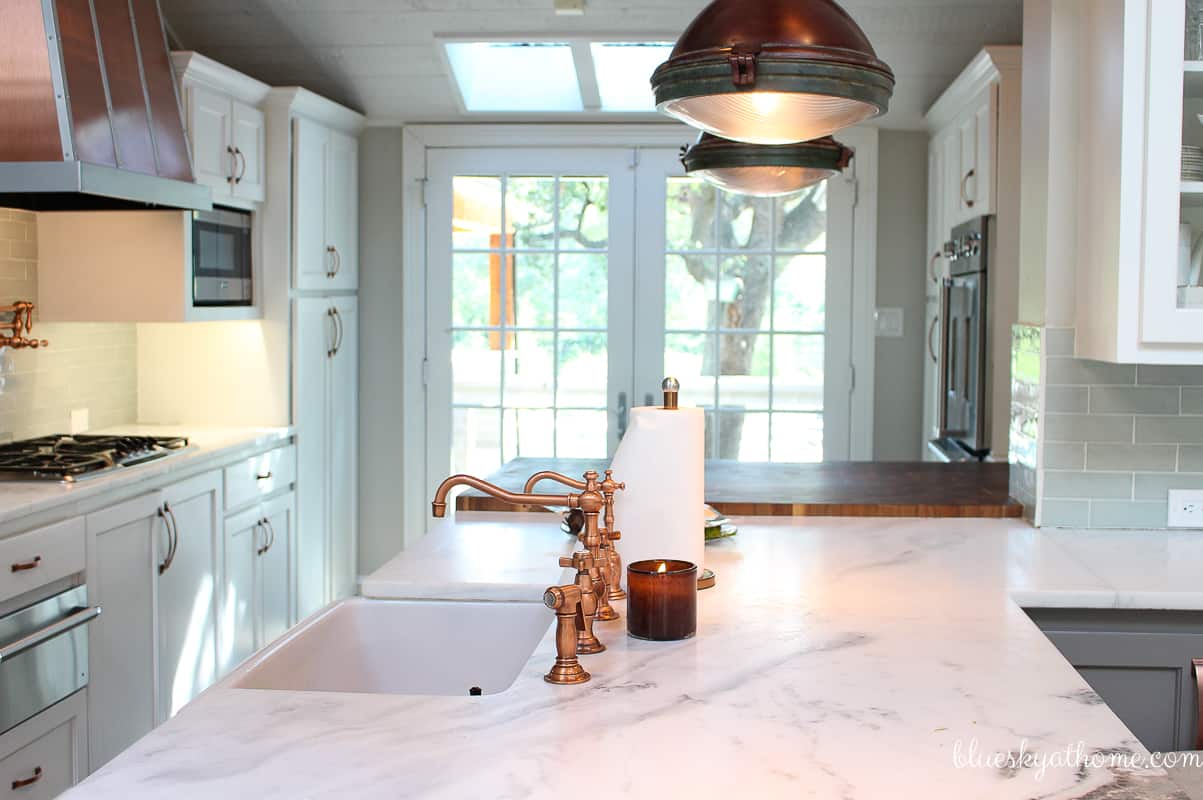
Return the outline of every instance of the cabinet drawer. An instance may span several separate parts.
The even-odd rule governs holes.
[[[64,792],[76,783],[80,776],[84,744],[85,704],[82,691],[51,707],[0,737],[0,800],[48,800]]]
[[[295,447],[291,445],[256,455],[224,469],[224,481],[225,510],[241,507],[275,491],[287,488],[295,479]]]
[[[81,516],[0,541],[0,601],[7,599],[85,569],[85,524]]]

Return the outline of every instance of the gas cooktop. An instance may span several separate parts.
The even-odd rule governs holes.
[[[0,445],[0,480],[40,480],[72,482],[158,459],[188,447],[188,438],[180,436],[166,437],[75,434],[77,435],[52,435]]]

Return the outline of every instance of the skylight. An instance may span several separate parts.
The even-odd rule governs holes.
[[[655,111],[655,104],[650,85],[650,76],[657,66],[667,60],[673,48],[672,43],[650,42],[593,42],[590,47],[603,111],[624,112]]]
[[[583,110],[580,88],[576,76],[571,44],[539,42],[449,42],[444,45],[467,112],[570,112]]]
[[[655,68],[669,57],[673,45],[669,42],[647,41],[593,41],[572,39],[567,41],[444,41],[443,45],[466,111],[501,113],[578,113],[586,111],[620,113],[650,113],[656,111],[649,81]]]

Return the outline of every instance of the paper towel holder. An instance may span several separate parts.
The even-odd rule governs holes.
[[[680,385],[678,380],[674,377],[669,376],[664,378],[662,382],[663,400],[663,409],[675,409],[679,408],[678,399]]]

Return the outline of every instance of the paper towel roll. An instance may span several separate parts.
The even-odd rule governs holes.
[[[639,407],[631,410],[629,426],[617,449],[611,465],[615,480],[626,483],[626,489],[615,495],[615,526],[623,535],[617,546],[625,564],[647,559],[682,559],[697,564],[700,576],[704,557],[704,412],[696,408]]]

